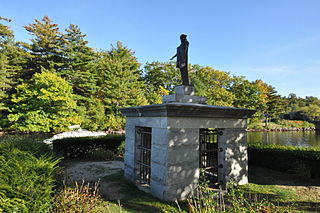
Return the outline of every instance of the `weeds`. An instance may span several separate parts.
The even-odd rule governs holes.
[[[206,183],[200,185],[196,195],[186,201],[188,202],[189,213],[231,213],[250,212],[254,213],[258,212],[265,213],[275,213],[290,212],[290,207],[283,207],[279,208],[272,203],[263,198],[262,199],[256,194],[252,194],[248,193],[240,187],[230,186],[227,193],[220,189],[217,192],[209,188]]]
[[[66,213],[64,212],[72,213],[76,213],[99,212],[105,212],[110,213],[115,211],[121,213],[122,209],[119,201],[117,206],[112,206],[109,202],[103,201],[98,192],[98,188],[99,182],[94,184],[93,188],[90,187],[90,184],[83,181],[81,184],[76,183],[74,187],[64,185],[63,189],[55,196],[54,200],[54,204],[53,213]]]

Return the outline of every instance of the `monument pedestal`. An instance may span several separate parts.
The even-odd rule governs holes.
[[[176,94],[163,97],[163,104],[124,108],[119,109],[126,118],[125,171],[125,177],[139,185],[143,185],[154,196],[164,200],[183,200],[194,194],[199,182],[200,170],[212,165],[216,170],[207,171],[222,188],[226,188],[229,181],[236,184],[246,184],[248,180],[247,170],[246,121],[255,111],[251,110],[202,104],[206,98],[194,96],[194,88],[189,86],[178,86],[175,90]]]
[[[165,103],[194,103],[205,104],[207,100],[206,98],[199,96],[195,96],[194,93],[194,87],[192,86],[181,85],[176,87],[175,88],[175,93],[171,95],[167,95],[162,97],[162,102]]]

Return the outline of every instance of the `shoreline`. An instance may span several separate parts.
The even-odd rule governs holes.
[[[247,129],[247,132],[290,132],[290,131],[294,132],[298,132],[302,131],[301,132],[311,131],[315,131],[318,129],[311,127],[304,128],[299,128],[293,127],[291,128],[282,128],[266,129]]]

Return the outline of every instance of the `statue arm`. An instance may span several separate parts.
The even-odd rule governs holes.
[[[177,54],[176,54],[171,58],[170,59],[170,60],[175,59],[173,58],[177,57]]]

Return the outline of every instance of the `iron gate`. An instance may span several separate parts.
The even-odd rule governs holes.
[[[137,149],[138,153],[138,159],[137,163],[138,167],[138,174],[137,178],[140,183],[146,184],[150,184],[151,161],[151,128],[147,127],[137,127],[138,140],[138,145]]]
[[[199,164],[199,168],[201,169],[202,174],[202,178],[203,178],[209,181],[211,187],[212,186],[213,187],[218,185],[218,130],[214,129],[200,129],[200,137],[199,135],[200,147],[199,151],[200,153],[199,160],[200,160]]]

